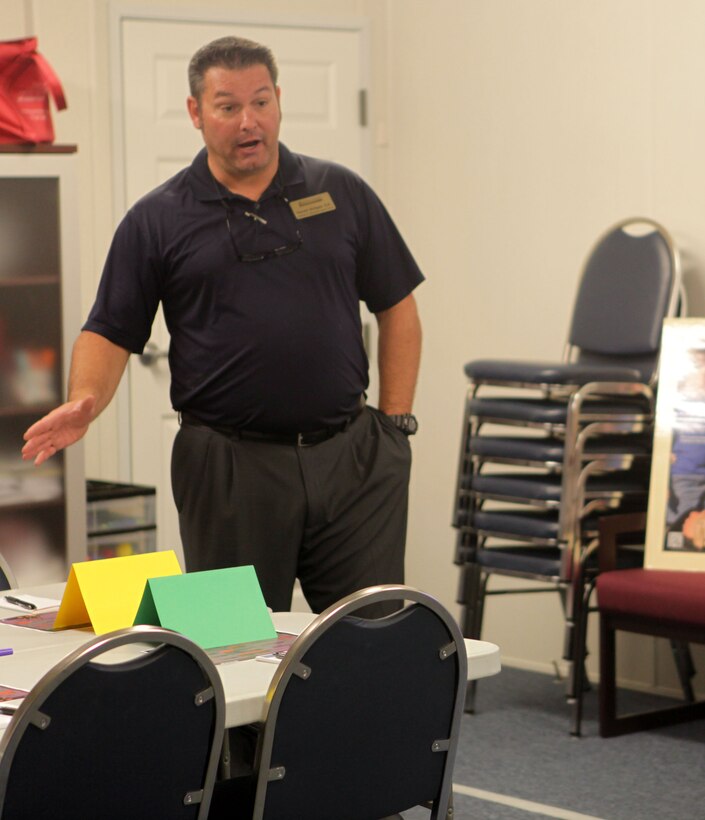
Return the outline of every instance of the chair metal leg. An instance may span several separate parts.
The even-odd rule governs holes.
[[[609,737],[615,733],[616,715],[616,674],[615,645],[615,631],[606,615],[600,614],[600,681],[599,714],[600,736]]]
[[[225,780],[230,778],[230,764],[231,760],[230,755],[230,749],[229,732],[227,728],[224,732],[219,763],[218,775],[218,779]]]
[[[565,630],[564,659],[569,662],[569,670],[566,695],[568,701],[573,703],[582,697],[584,692],[591,689],[585,666],[587,651],[586,635],[589,600],[592,590],[592,583],[587,579],[584,564],[588,551],[596,546],[595,541],[582,556],[577,557],[572,566],[572,580],[565,590],[564,605],[566,626]]]
[[[578,686],[583,686],[587,678],[584,668],[584,647],[579,650],[581,622],[581,611],[578,603],[580,592],[575,588],[576,584],[559,590],[565,618],[563,660],[568,662],[569,669],[566,681],[566,699],[570,702],[574,702],[577,696]]]
[[[456,538],[456,547],[454,561],[455,565],[463,566],[474,561],[476,557],[477,545],[477,538],[466,530],[461,529]]]
[[[465,638],[479,639],[481,634],[485,593],[488,578],[477,564],[468,564],[462,568],[460,587],[459,601],[463,606],[460,627]],[[474,713],[477,681],[468,681],[464,709],[466,713]]]
[[[464,637],[478,639],[481,625],[482,589],[481,568],[475,564],[465,564],[461,570],[460,587],[458,601],[462,606],[461,629]]]
[[[464,712],[467,714],[475,714],[475,707],[477,688],[477,680],[472,680],[468,681],[465,698]]]
[[[688,703],[692,703],[696,700],[691,680],[694,676],[696,672],[692,658],[689,644],[683,641],[671,640],[670,644],[683,694],[684,700]]]
[[[585,694],[590,688],[585,666],[588,620],[588,616],[592,610],[590,608],[590,602],[596,579],[592,579],[585,587],[583,596],[579,622],[576,626],[575,658],[580,660],[574,664],[575,674],[575,697],[573,701],[573,709],[571,735],[580,737],[581,733],[584,699]]]
[[[459,528],[465,524],[467,500],[463,498],[463,482],[472,469],[472,461],[469,450],[469,442],[476,433],[476,425],[472,420],[470,412],[470,403],[475,393],[475,389],[471,383],[466,395],[462,426],[459,459],[456,479],[455,506],[452,523],[454,527]]]

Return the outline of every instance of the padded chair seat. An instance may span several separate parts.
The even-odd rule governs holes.
[[[520,538],[534,538],[549,540],[557,538],[559,531],[559,513],[555,511],[545,511],[503,509],[490,511],[480,510],[474,512],[468,524],[470,529],[494,534],[498,537],[513,536]],[[588,538],[597,535],[597,528],[598,517],[611,515],[609,511],[601,510],[582,519],[582,538]],[[638,498],[634,501],[626,500],[620,505],[620,511],[637,511],[644,508],[644,502]]]
[[[468,489],[476,493],[500,497],[551,502],[561,500],[562,480],[560,475],[529,474],[525,475],[517,474],[494,473],[471,476],[468,481]],[[648,491],[648,481],[645,477],[641,482],[635,479],[628,478],[621,474],[617,476],[599,477],[588,479],[586,486],[586,498],[610,497],[619,494],[634,496],[645,495]]]
[[[566,423],[568,408],[566,403],[554,400],[539,399],[491,398],[474,398],[469,403],[469,415],[480,418],[539,424],[562,425]],[[583,405],[581,416],[590,421],[597,420],[606,420],[618,415],[620,422],[630,422],[650,418],[650,414],[641,402],[614,401],[592,401]]]
[[[524,461],[530,463],[555,463],[562,466],[565,448],[563,440],[552,438],[546,438],[507,436],[491,436],[477,435],[470,438],[468,448],[471,455],[489,459],[505,459],[513,461]]]
[[[512,511],[488,511],[480,510],[473,513],[471,525],[472,529],[487,533],[545,540],[554,540],[558,538],[559,530],[558,512]]]
[[[610,571],[599,575],[597,581],[597,594],[600,611],[652,618],[656,620],[693,624],[705,628],[705,578],[702,573],[685,571],[645,569],[641,568]]]
[[[487,459],[499,459],[538,464],[563,464],[565,445],[561,439],[511,436],[478,436],[471,437],[469,444],[469,451],[472,455]],[[594,458],[600,456],[613,456],[625,454],[646,457],[651,455],[651,441],[635,436],[614,436],[606,438],[589,439],[583,452],[587,457]]]
[[[557,578],[560,576],[562,551],[560,547],[542,547],[518,545],[486,547],[477,550],[476,562],[486,571],[499,571],[538,575]],[[643,550],[633,549],[619,550],[617,558],[618,566],[624,568],[623,572],[632,571],[632,568],[641,567],[643,560]],[[597,557],[593,554],[586,560],[584,569],[589,573],[597,570]]]
[[[506,547],[484,548],[477,551],[477,562],[484,570],[499,570],[507,572],[514,572],[558,578],[560,576],[561,550],[557,547],[542,547],[510,546]]]
[[[535,362],[519,360],[488,360],[469,361],[464,367],[464,371],[468,378],[474,381],[488,381],[521,383],[538,385],[543,384],[582,385],[596,381],[633,382],[641,382],[643,378],[639,370],[627,367],[614,365],[550,362]]]

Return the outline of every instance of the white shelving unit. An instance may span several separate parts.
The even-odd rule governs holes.
[[[53,458],[40,468],[21,460],[22,434],[33,422],[64,400],[71,348],[80,326],[80,286],[77,218],[76,146],[0,146],[0,549],[22,585],[66,579],[68,565],[86,558],[86,509],[83,449],[80,443]]]

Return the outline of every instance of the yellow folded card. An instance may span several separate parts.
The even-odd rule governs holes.
[[[113,558],[73,563],[56,620],[53,628],[65,628],[90,624],[97,635],[118,629],[132,626],[148,580],[152,578],[182,574],[175,552],[170,550]]]

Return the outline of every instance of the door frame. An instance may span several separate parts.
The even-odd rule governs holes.
[[[238,24],[280,28],[308,28],[357,32],[360,37],[361,90],[370,90],[371,40],[369,19],[362,17],[291,16],[211,9],[184,8],[175,10],[151,8],[126,3],[121,0],[109,0],[109,42],[112,133],[112,206],[113,224],[116,228],[126,210],[125,139],[123,108],[122,61],[122,23],[127,20],[153,20],[163,22],[182,22],[237,25]],[[129,367],[127,368],[114,397],[117,425],[117,452],[118,480],[132,481],[132,449],[130,387]],[[364,176],[372,184],[372,147],[371,130],[368,122],[363,130],[361,168]]]

